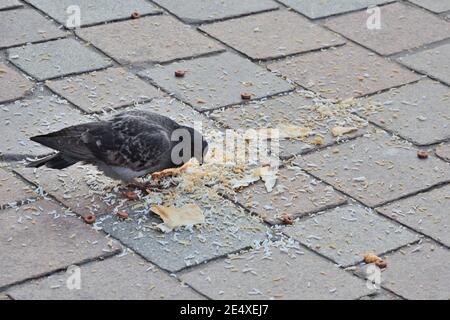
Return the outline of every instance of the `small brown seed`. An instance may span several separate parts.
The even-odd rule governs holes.
[[[386,268],[387,266],[387,262],[383,260],[379,260],[375,262],[375,265],[382,269]]]
[[[140,18],[140,16],[139,12],[134,12],[131,14],[131,18],[136,19]]]
[[[184,77],[186,72],[187,71],[181,70],[176,70],[175,72],[175,76],[178,77]]]
[[[423,159],[427,159],[428,157],[429,156],[427,151],[423,150],[419,150],[417,153],[418,158]]]
[[[292,215],[290,214],[283,214],[280,218],[283,223],[288,225],[292,225],[294,223],[294,219]]]
[[[128,219],[129,216],[127,212],[125,211],[119,211],[118,213],[117,211],[117,216],[121,219],[125,220]]]
[[[139,199],[139,195],[135,192],[131,191],[127,192],[126,193],[126,197],[130,200],[137,200]]]
[[[241,93],[241,98],[244,100],[250,100],[251,98],[251,94],[249,93]]]
[[[91,224],[95,223],[96,219],[97,218],[93,215],[91,214],[89,214],[83,217],[84,221],[88,224]]]

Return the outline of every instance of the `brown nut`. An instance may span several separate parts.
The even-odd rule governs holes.
[[[139,199],[139,195],[135,192],[131,191],[127,192],[126,191],[126,196],[128,199],[129,200],[137,200]]]
[[[419,150],[417,153],[418,158],[423,159],[427,159],[428,157],[429,156],[427,151],[423,150]]]
[[[375,265],[382,269],[383,269],[387,267],[387,262],[383,260],[378,260],[380,261],[375,262]]]
[[[249,93],[244,93],[246,92],[242,93],[241,94],[241,98],[244,100],[250,100],[251,98],[251,94]]]
[[[91,224],[95,223],[96,219],[97,218],[93,215],[91,214],[89,214],[83,217],[84,221],[88,224]]]
[[[131,14],[131,18],[136,19],[140,18],[140,13],[138,12],[134,12]]]
[[[129,216],[127,212],[125,211],[118,211],[116,215],[121,219],[125,220],[128,219]]]
[[[175,73],[175,77],[179,77],[180,78],[185,76],[186,72],[185,70],[176,70]]]
[[[290,214],[282,214],[280,218],[283,223],[288,225],[292,225],[294,223],[294,219],[292,215]]]

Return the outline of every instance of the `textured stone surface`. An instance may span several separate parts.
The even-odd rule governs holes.
[[[434,12],[437,13],[445,12],[450,10],[450,2],[447,0],[408,0],[411,2],[426,9]]]
[[[370,29],[367,27],[368,15],[367,11],[362,11],[330,19],[326,22],[326,26],[352,40],[370,49],[383,55],[388,55],[414,48],[450,37],[450,24],[435,16],[420,9],[403,4],[397,3],[380,7],[380,29]]]
[[[5,9],[9,9],[18,7],[22,7],[24,5],[17,0],[0,0],[0,8],[1,10]]]
[[[20,98],[24,96],[32,87],[33,83],[16,71],[8,67],[2,63],[0,63],[0,102],[6,102]]]
[[[16,101],[15,103],[5,104],[0,107],[0,117],[2,126],[0,128],[0,153],[10,153],[30,155],[41,155],[50,153],[52,150],[28,139],[34,135],[43,134],[59,130],[67,126],[86,122],[92,119],[83,115],[69,106],[67,102],[55,96],[51,96],[47,94],[43,94],[26,100]]]
[[[287,169],[280,169],[276,186],[275,191],[268,193],[263,183],[259,182],[251,186],[244,189],[236,195],[236,200],[253,212],[259,214],[262,218],[271,223],[281,223],[279,217],[283,214],[291,214],[296,217],[319,211],[345,203],[346,199],[330,187],[316,180],[295,166]]]
[[[385,89],[418,80],[418,76],[411,72],[404,70],[399,66],[374,54],[362,48],[347,44],[347,45],[334,49],[329,49],[324,51],[309,53],[296,57],[276,62],[267,66],[270,70],[279,72],[284,76],[298,83],[304,87],[314,91],[327,98],[343,99],[365,95]]]
[[[11,62],[30,75],[39,80],[44,80],[52,78],[104,68],[111,65],[110,60],[102,56],[74,39],[64,39],[37,44],[33,44],[7,50],[8,54],[8,58]]]
[[[36,193],[32,192],[31,188],[22,181],[16,177],[4,170],[0,168],[0,209],[8,205],[12,206],[26,199],[36,197]]]
[[[378,5],[386,3],[392,2],[392,0],[327,0],[316,1],[306,0],[281,0],[279,1],[312,19],[320,18],[332,15],[368,8],[369,6]]]
[[[372,96],[362,102],[365,105],[370,104],[375,106],[375,108],[366,108],[366,112],[360,112],[361,116],[382,127],[418,145],[427,145],[436,143],[450,138],[450,89],[446,86],[430,80],[423,80],[416,83],[407,85],[378,95]]]
[[[424,73],[432,77],[442,81],[450,85],[450,44],[445,44],[435,48],[415,53],[399,58],[398,61],[407,66],[422,73]]]
[[[372,294],[365,296],[359,298],[359,300],[402,300],[401,298],[393,294],[386,290],[381,289],[381,290],[378,291]]]
[[[381,213],[392,218],[441,242],[450,247],[450,185],[448,185],[425,193],[421,193],[411,197],[398,201],[386,206],[376,209]]]
[[[90,263],[80,266],[81,278],[81,290],[69,290],[65,284],[69,275],[65,272],[57,273],[45,278],[32,281],[12,288],[7,291],[12,298],[18,300],[41,299],[50,300],[130,300],[179,299],[184,300],[201,299],[201,296],[175,279],[133,253],[122,256],[117,256],[100,261]]]
[[[139,74],[152,80],[159,86],[174,94],[182,100],[192,105],[198,110],[207,110],[242,102],[241,93],[246,92],[251,93],[254,99],[290,90],[292,87],[285,81],[249,61],[234,54],[228,53],[170,64],[156,67],[142,71]],[[179,69],[186,70],[186,74],[182,79],[174,77],[174,71]]]
[[[340,207],[316,215],[312,218],[300,221],[291,226],[286,227],[283,232],[343,266],[353,265],[362,261],[365,253],[371,252],[377,255],[393,250],[413,242],[419,240],[418,234],[413,233],[401,226],[392,222],[361,206],[354,204]]]
[[[182,275],[181,279],[194,288],[214,299],[304,299],[355,299],[370,292],[366,287],[365,282],[338,268],[330,262],[306,250],[291,246],[286,253],[275,247],[269,247],[270,252],[260,249],[237,256],[233,255],[230,259],[214,261],[204,266],[199,267]]]
[[[240,18],[203,26],[200,29],[237,50],[254,59],[263,59],[280,57],[297,53],[313,50],[345,43],[344,39],[310,22],[305,18],[293,12],[285,11],[271,11],[271,12]],[[302,30],[302,32],[285,32],[289,29],[296,30]]]
[[[17,10],[0,11],[0,30],[2,30],[2,36],[0,39],[0,49],[3,48],[27,43],[40,41],[44,41],[65,36],[65,33],[59,29],[52,23],[34,10],[28,9],[21,9]]]
[[[107,54],[122,63],[165,62],[177,59],[181,59],[222,50],[220,46],[213,40],[207,38],[191,27],[183,24],[172,17],[163,15],[164,16],[155,16],[104,25],[78,30],[77,35],[93,44]]]
[[[450,181],[450,165],[437,158],[432,156],[424,160],[418,158],[416,149],[408,144],[393,138],[388,134],[380,131],[341,145],[335,148],[337,152],[332,152],[328,149],[304,156],[301,162],[304,169],[317,177],[324,180],[345,193],[359,200],[368,206],[373,207],[428,188],[434,185]]]
[[[450,162],[450,144],[443,144],[445,145],[441,145],[436,148],[436,152],[437,156],[446,161]]]
[[[57,1],[45,0],[28,0],[33,5],[46,13],[60,23],[68,27],[72,27],[70,18],[73,13],[67,9],[71,6],[78,6],[80,10],[80,22],[81,26],[91,25],[93,24],[121,19],[131,18],[131,14],[134,12],[139,12],[140,16],[159,12],[159,10],[148,2],[144,0],[129,0],[125,1],[107,0],[98,0],[94,1],[86,0],[61,0]]]
[[[229,0],[225,1],[219,0],[187,0],[183,1],[173,0],[155,0],[155,2],[174,14],[185,22],[192,23],[198,23],[207,21],[211,21],[254,13],[278,8],[278,5],[274,1],[268,0],[248,0],[244,1],[238,0]]]
[[[157,89],[141,80],[133,74],[122,68],[109,68],[109,69],[55,81],[49,81],[46,83],[48,87],[75,105],[87,112],[99,112],[104,110],[109,111],[109,110],[135,103],[140,103],[162,95]]]
[[[0,287],[8,285],[28,278],[35,277],[78,263],[110,254],[118,250],[117,244],[105,238],[105,236],[93,230],[78,219],[66,215],[64,209],[53,203],[46,200],[42,200],[32,204],[20,207],[19,210],[9,209],[0,212],[0,247],[2,254],[0,261]]]

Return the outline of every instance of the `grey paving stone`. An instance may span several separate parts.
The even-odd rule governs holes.
[[[365,296],[359,298],[359,300],[402,300],[401,298],[393,294],[386,290],[381,289],[379,292],[376,292],[373,294]]]
[[[363,100],[362,104],[371,106],[359,114],[363,117],[380,126],[418,145],[427,145],[437,143],[450,138],[450,89],[446,86],[430,80],[423,80],[416,83],[403,86]]]
[[[13,299],[20,300],[41,299],[50,300],[144,300],[164,299],[193,300],[202,299],[201,296],[175,279],[133,253],[122,256],[117,256],[100,261],[90,263],[80,266],[81,278],[81,290],[69,290],[65,284],[69,275],[65,272],[61,272],[42,279],[33,280],[24,284],[12,287],[7,292]]]
[[[242,209],[213,193],[213,191],[205,187],[205,191],[192,194],[178,192],[174,195],[169,193],[164,195],[151,193],[140,203],[134,205],[127,210],[131,219],[123,221],[114,216],[104,216],[99,219],[99,226],[105,231],[156,265],[171,272],[175,272],[192,265],[196,265],[220,256],[250,247],[256,242],[261,241],[265,238],[266,227],[256,218],[249,215]],[[200,206],[204,212],[206,223],[192,229],[183,229],[170,233],[163,233],[155,226],[163,221],[158,216],[150,212],[149,208],[152,203],[162,203],[167,206],[172,205],[178,206],[194,203]]]
[[[0,10],[16,8],[24,6],[22,4],[22,3],[17,0],[0,0]]]
[[[60,80],[45,82],[49,88],[88,113],[106,111],[135,103],[139,103],[153,99],[153,98],[162,96],[162,93],[154,87],[141,80],[133,74],[122,68],[109,68],[109,69],[94,72]]]
[[[385,4],[394,1],[392,0],[344,0],[346,1],[338,0],[323,0],[319,1],[301,0],[281,0],[279,1],[312,19],[320,18],[332,15],[368,8],[369,6]]]
[[[16,177],[4,170],[0,168],[0,209],[9,206],[14,206],[19,203],[27,199],[32,198],[38,196],[31,189],[31,188],[22,181]]]
[[[0,130],[1,134],[0,153],[7,153],[31,155],[41,155],[51,153],[52,150],[37,143],[30,141],[29,138],[35,135],[47,133],[59,130],[67,126],[78,124],[83,122],[92,121],[92,119],[82,114],[68,105],[67,101],[63,100],[58,97],[40,93],[29,99],[18,101],[8,104],[0,105],[0,118],[2,122]]]
[[[181,275],[181,279],[193,287],[213,299],[294,299],[298,300],[321,299],[355,299],[370,292],[366,287],[365,282],[338,268],[330,262],[309,251],[304,251],[298,245],[292,244],[288,246],[274,247],[269,246],[239,255],[233,255],[228,259],[214,261]]]
[[[23,206],[18,209],[8,209],[0,212],[0,245],[2,256],[0,267],[3,271],[0,275],[0,287],[30,278],[35,277],[88,260],[112,254],[118,250],[118,244],[105,238],[105,236],[93,230],[78,219],[66,215],[64,209],[47,200],[42,200],[35,203]]]
[[[200,55],[223,50],[215,41],[208,38],[201,34],[191,27],[183,24],[174,18],[166,15],[154,16],[104,25],[81,29],[76,32],[78,36],[88,41],[116,60],[122,63],[138,63],[149,62],[158,63]]]
[[[386,206],[377,209],[377,211],[398,221],[401,223],[421,232],[441,242],[450,247],[450,214],[450,185],[448,185],[425,193],[421,193],[411,197],[398,201]]]
[[[305,155],[300,163],[305,170],[317,177],[329,183],[339,190],[362,202],[369,207],[379,206],[388,202],[417,192],[438,184],[450,181],[450,165],[437,158],[432,156],[424,160],[418,158],[416,149],[405,142],[394,138],[382,130],[338,146],[333,153],[328,149]]]
[[[279,217],[283,214],[291,214],[294,218],[316,212],[320,211],[346,203],[346,198],[335,191],[331,188],[313,178],[297,167],[290,167],[285,169],[280,169],[278,176],[277,183],[275,187],[275,191],[268,193],[265,188],[264,183],[260,182],[250,186],[237,193],[235,200],[251,211],[258,214],[265,220],[272,224],[281,224]]]
[[[345,43],[344,39],[310,22],[305,18],[293,12],[285,11],[271,11],[271,12],[230,20],[202,26],[200,29],[253,59],[266,59],[279,57],[337,45]],[[302,30],[302,32],[285,32],[289,29],[296,30]]]
[[[141,76],[148,78],[169,92],[173,93],[182,100],[192,105],[199,111],[213,109],[242,102],[241,93],[246,92],[251,93],[253,99],[288,91],[292,89],[291,85],[267,71],[245,59],[231,53],[223,53],[223,54],[186,61],[176,62],[172,64],[162,66],[158,66],[139,72]],[[175,78],[174,71],[179,69],[186,70],[186,75],[182,78]]]
[[[428,10],[432,11],[436,13],[441,13],[450,10],[450,2],[447,0],[409,0],[409,2],[411,2]]]
[[[60,37],[64,37],[66,33],[59,29],[51,22],[34,10],[28,9],[20,9],[16,10],[0,11],[0,28],[2,31],[2,36],[0,39],[0,49],[32,42],[44,41]]]
[[[417,75],[402,68],[396,64],[380,57],[369,51],[356,46],[347,44],[343,46],[326,50],[319,52],[314,52],[276,62],[268,65],[269,69],[275,72],[279,72],[284,76],[296,82],[306,88],[316,92],[327,98],[338,99],[345,99],[369,94],[414,81],[420,79]]]
[[[450,260],[450,251],[432,242],[424,241],[423,243],[389,254],[384,258],[389,265],[381,275],[381,285],[386,288],[391,290],[407,299],[418,300],[448,300],[450,297],[450,287],[448,283],[450,272],[446,262]]]
[[[236,0],[187,0],[183,1],[171,0],[156,0],[154,1],[184,21],[190,23],[199,23],[250,14],[275,9],[279,7],[274,1],[268,0],[248,0],[244,1]]]
[[[141,16],[161,12],[154,6],[144,0],[129,0],[125,1],[105,0],[98,0],[94,1],[86,0],[60,0],[56,2],[49,0],[28,0],[32,5],[43,11],[61,24],[71,28],[71,23],[67,23],[73,13],[67,9],[71,6],[78,6],[80,10],[80,22],[81,26],[91,25],[93,24],[121,19],[131,18],[131,14],[134,12],[139,12]]]
[[[279,140],[280,154],[281,157],[286,158],[309,151],[331,145],[335,143],[349,138],[353,138],[363,134],[365,130],[366,121],[352,114],[349,108],[336,108],[336,106],[326,102],[314,102],[312,98],[308,98],[304,92],[296,92],[289,94],[265,100],[253,102],[249,104],[235,106],[228,108],[215,110],[208,115],[213,119],[222,127],[236,130],[241,129],[246,130],[250,129],[275,128],[286,126],[295,126],[307,128],[311,129],[311,135],[298,140],[292,139]],[[334,137],[331,132],[331,129],[336,126],[341,126],[361,128],[355,132],[347,134],[341,137]],[[323,143],[319,144],[317,138],[323,138]]]
[[[284,228],[283,232],[318,252],[328,257],[337,263],[343,266],[349,266],[362,262],[365,253],[373,253],[377,255],[390,251],[419,240],[418,234],[408,231],[406,228],[394,223],[359,205],[353,204],[336,208],[316,215],[312,218],[300,221],[291,226]]]
[[[403,64],[413,69],[426,74],[432,77],[444,82],[450,85],[450,44],[445,44],[435,48],[415,53],[399,58],[398,61]]]
[[[379,29],[369,29],[367,26],[368,12],[362,11],[330,19],[325,24],[329,28],[382,55],[388,55],[414,48],[430,43],[442,40],[450,37],[450,24],[432,14],[411,6],[399,3],[394,3],[380,8],[381,24]]]
[[[11,101],[22,97],[31,90],[34,84],[19,73],[0,62],[0,103],[5,102]]]
[[[105,68],[111,65],[111,61],[105,57],[96,52],[77,41],[73,39],[62,39],[54,41],[24,46],[7,50],[9,60],[18,67],[38,80],[44,80],[62,76]]]
[[[436,155],[442,159],[446,161],[450,162],[450,144],[443,144],[445,145],[441,145],[436,148]]]

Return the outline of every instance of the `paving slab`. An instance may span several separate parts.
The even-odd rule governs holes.
[[[41,10],[63,25],[69,28],[73,28],[71,16],[75,13],[70,8],[73,6],[78,6],[80,14],[80,26],[84,26],[122,19],[130,19],[133,12],[138,12],[141,16],[151,14],[162,12],[145,0],[129,0],[125,1],[105,0],[97,0],[93,2],[89,0],[60,0],[56,2],[49,0],[29,0],[28,2],[37,8]]]
[[[100,261],[85,264],[80,266],[81,286],[80,290],[69,290],[65,284],[70,275],[65,272],[56,273],[45,278],[35,280],[10,288],[7,292],[14,300],[135,300],[158,300],[163,299],[192,300],[203,299],[200,295],[164,272],[131,252],[124,256],[117,256]]]
[[[362,202],[369,207],[375,207],[408,195],[413,194],[439,184],[450,181],[450,164],[432,156],[426,159],[419,159],[417,155],[417,149],[404,141],[395,138],[383,131],[377,130],[368,135],[340,145],[333,150],[327,149],[306,155],[299,161],[305,170],[315,176],[327,182],[339,190]]]
[[[445,145],[441,145],[436,148],[436,155],[442,159],[446,161],[450,162],[450,144],[443,144]]]
[[[399,62],[417,71],[428,75],[449,85],[450,85],[450,44],[445,44],[435,48],[415,53],[398,58]]]
[[[346,1],[338,0],[323,0],[319,1],[301,0],[279,0],[280,2],[293,9],[310,18],[315,19],[343,13],[358,10],[365,9],[371,6],[384,4],[387,3],[392,2],[392,0],[344,0]]]
[[[266,13],[244,17],[206,25],[200,27],[201,30],[239,51],[252,59],[264,59],[275,58],[337,45],[346,43],[343,38],[326,30],[294,12],[276,10]],[[302,30],[302,32],[284,32],[289,29],[298,30]]]
[[[411,6],[400,3],[395,3],[380,7],[380,29],[369,29],[367,25],[369,15],[366,11],[362,11],[334,18],[328,19],[325,24],[329,28],[362,45],[382,55],[389,55],[418,47],[450,37],[450,24],[432,14]]]
[[[343,266],[347,266],[354,265],[362,261],[365,253],[373,253],[377,255],[393,250],[419,240],[419,235],[408,230],[403,226],[393,223],[389,220],[376,214],[371,210],[356,204],[348,204],[350,205],[340,207],[318,214],[313,217],[303,220],[297,222],[292,226],[285,227],[283,232],[339,264]]]
[[[62,39],[43,43],[33,44],[7,50],[8,56],[8,60],[25,72],[40,81],[53,78],[106,68],[111,65],[111,60],[94,51],[81,43],[73,39]]]
[[[86,112],[89,113],[107,111],[129,105],[136,104],[151,100],[156,97],[161,97],[162,93],[154,87],[143,81],[133,74],[122,68],[111,68],[101,71],[95,71],[91,73],[55,81],[47,81],[46,85],[52,90]]]
[[[316,180],[297,167],[287,167],[279,170],[277,182],[274,192],[268,193],[263,183],[259,182],[244,189],[237,193],[235,200],[252,212],[256,213],[269,223],[274,224],[279,224],[283,222],[279,219],[282,214],[290,214],[295,218],[320,211],[346,203],[346,198],[328,186]]]
[[[347,44],[343,46],[322,51],[309,53],[299,56],[279,61],[268,65],[269,70],[280,73],[284,76],[296,82],[302,86],[315,92],[327,98],[336,99],[344,99],[362,96],[418,80],[420,78],[415,74],[403,69],[395,63],[378,56],[372,52],[356,46]]]
[[[287,82],[248,60],[227,52],[218,55],[173,63],[168,65],[154,67],[140,72],[139,75],[150,79],[157,85],[193,106],[200,111],[209,110],[242,102],[241,93],[250,93],[252,99],[261,98],[290,90],[294,88]],[[186,75],[182,78],[176,78],[173,73],[179,69],[186,70]]]
[[[277,9],[278,5],[274,1],[268,0],[248,0],[244,1],[236,0],[229,0],[225,1],[221,0],[187,0],[182,2],[175,0],[155,0],[155,2],[178,17],[185,22],[190,23],[198,23],[218,20],[260,12]]]
[[[299,300],[322,299],[355,299],[369,292],[364,281],[355,277],[315,254],[292,244],[284,247],[266,247],[238,255],[231,256],[227,259],[214,261],[182,274],[180,278],[188,284],[213,299],[236,299],[240,300],[253,299],[288,299]]]
[[[0,105],[0,118],[2,122],[0,144],[1,146],[0,153],[6,153],[32,155],[40,155],[52,153],[52,149],[43,146],[37,143],[30,141],[29,138],[35,135],[48,133],[59,130],[67,126],[92,121],[92,119],[83,115],[72,107],[64,100],[56,96],[52,96],[48,94],[39,92],[36,96],[30,97],[29,99],[17,101],[9,104]]]
[[[365,296],[359,298],[359,300],[401,300],[403,299],[393,294],[386,290],[380,289],[378,292]]]
[[[171,16],[162,15],[148,17],[92,27],[78,30],[76,34],[87,41],[91,43],[113,58],[121,63],[128,64],[132,64],[148,62],[159,63],[206,54],[223,50],[215,41],[201,34],[193,28],[180,22]]]
[[[409,2],[411,2],[430,11],[437,13],[441,13],[450,10],[450,2],[447,0],[409,0]]]
[[[3,271],[0,275],[0,287],[13,284],[18,281],[22,281],[28,278],[37,277],[62,268],[66,268],[70,265],[112,254],[118,251],[119,247],[114,241],[108,239],[103,235],[93,230],[78,219],[65,214],[65,209],[47,200],[41,200],[32,204],[23,206],[18,209],[8,209],[0,212],[0,244],[2,255],[0,266]]]
[[[359,114],[370,121],[412,142],[417,145],[428,145],[438,143],[450,138],[450,89],[441,83],[430,80],[422,80],[416,83],[403,86],[371,97],[361,102],[366,106]],[[369,105],[373,107],[366,107]]]
[[[9,9],[11,9],[21,7],[23,6],[23,4],[17,0],[0,0],[0,10]]]
[[[30,91],[33,86],[32,82],[16,71],[2,63],[0,63],[0,103],[3,103],[21,98]]]
[[[15,177],[10,173],[0,168],[0,209],[7,207],[14,207],[18,204],[25,200],[36,197],[38,195],[33,192],[29,186],[19,179]]]
[[[49,40],[65,36],[65,32],[61,30],[53,23],[34,10],[28,9],[20,9],[16,10],[0,11],[0,28],[2,31],[2,36],[0,39],[0,49],[13,46],[29,43]]]
[[[450,247],[450,214],[450,184],[441,188],[438,188],[428,192],[418,194],[412,197],[400,200],[389,205],[376,209],[382,214],[388,216],[413,229],[421,232]]]

